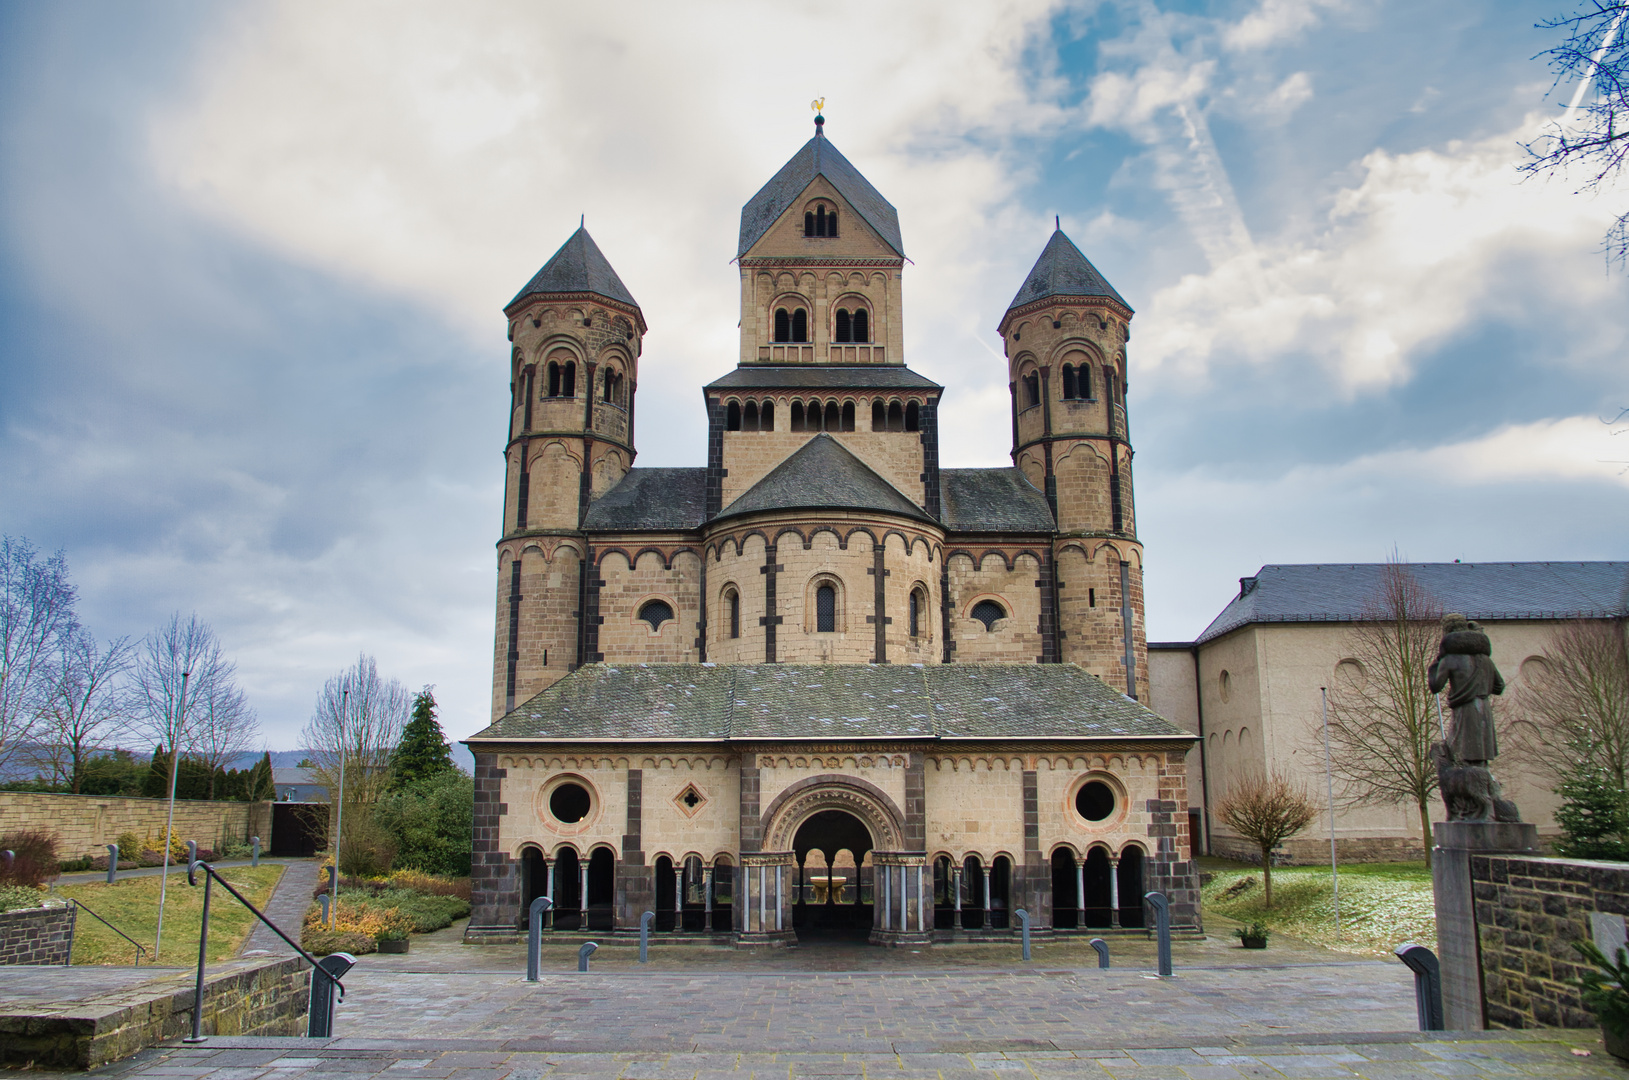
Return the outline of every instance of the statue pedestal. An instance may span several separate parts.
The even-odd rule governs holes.
[[[1479,943],[1470,870],[1471,856],[1487,854],[1537,853],[1538,842],[1535,824],[1455,821],[1435,823],[1432,869],[1442,987],[1444,1027],[1448,1030],[1482,1030],[1486,1028]]]

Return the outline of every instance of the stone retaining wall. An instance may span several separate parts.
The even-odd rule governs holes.
[[[1583,1006],[1573,982],[1584,970],[1572,942],[1591,939],[1590,913],[1629,914],[1629,864],[1516,855],[1477,855],[1470,859],[1487,1023],[1492,1028],[1595,1027],[1598,1019]]]
[[[59,858],[66,859],[106,855],[105,845],[115,842],[121,833],[132,832],[144,837],[156,837],[161,848],[169,802],[164,799],[15,792],[0,793],[0,834],[25,829],[41,828],[57,836]],[[270,849],[272,823],[271,802],[178,800],[175,804],[174,834],[180,838],[197,840],[201,847],[213,848],[228,840],[245,844],[250,836],[260,835],[264,849]]]
[[[0,965],[66,965],[70,957],[77,910],[71,906],[64,907],[31,909],[0,914]]]
[[[155,969],[153,980],[86,999],[9,1007],[0,1003],[0,1065],[45,1068],[91,1069],[132,1055],[145,1048],[190,1034],[194,999],[193,972],[183,969]],[[309,1003],[310,968],[299,956],[284,959],[230,961],[208,971],[205,988],[203,1032],[209,1036],[303,1036]]]

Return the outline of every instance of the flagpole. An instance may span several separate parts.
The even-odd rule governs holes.
[[[340,738],[339,783],[339,790],[336,814],[334,856],[334,873],[330,912],[330,929],[337,928],[338,907],[337,903],[340,877],[340,845],[342,832],[344,791],[345,787],[345,758],[347,749],[345,733],[348,710],[348,689],[342,692],[342,706],[339,721]]]
[[[1335,828],[1335,809],[1333,801],[1332,776],[1332,760],[1330,745],[1328,723],[1327,688],[1320,687],[1324,744],[1326,756],[1326,788],[1329,807],[1330,826],[1329,824],[1335,927],[1336,939],[1340,937],[1340,917],[1338,883],[1338,870]]]

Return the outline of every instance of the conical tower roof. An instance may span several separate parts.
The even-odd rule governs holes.
[[[1057,228],[1051,236],[1043,251],[1007,310],[1009,312],[1036,301],[1056,296],[1112,299],[1130,311],[1130,306],[1061,230]]]
[[[507,306],[506,310],[528,296],[560,294],[592,293],[639,309],[638,305],[585,228],[580,226]]]
[[[881,238],[899,255],[904,256],[897,211],[835,147],[823,134],[823,118],[818,118],[816,133],[743,208],[737,257],[744,256],[794,202],[817,176],[823,176]]]

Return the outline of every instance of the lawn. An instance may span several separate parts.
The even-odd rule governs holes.
[[[1343,952],[1365,955],[1389,955],[1396,945],[1410,941],[1436,949],[1436,934],[1431,874],[1423,862],[1342,865],[1339,870],[1340,934],[1336,935],[1334,893],[1329,866],[1274,867],[1273,872],[1273,909],[1265,909],[1261,869],[1251,865],[1204,859],[1201,867],[1214,875],[1201,891],[1204,911],[1245,923],[1260,921],[1271,930]]]
[[[150,957],[156,928],[160,880],[158,875],[128,878],[112,885],[91,883],[64,886],[54,890],[57,897],[80,901],[145,946]],[[198,887],[189,887],[184,870],[170,876],[166,900],[162,965],[183,966],[196,965],[203,893],[202,875]],[[211,963],[234,957],[256,920],[253,915],[217,884],[212,891],[209,959]],[[135,951],[131,945],[94,918],[81,911],[76,924],[72,959],[74,964],[131,964]],[[277,864],[258,867],[234,867],[223,870],[222,876],[258,907],[264,904],[284,869]]]

